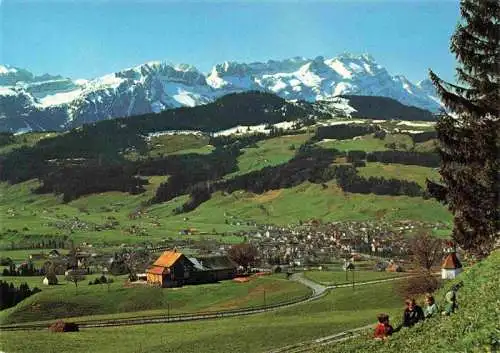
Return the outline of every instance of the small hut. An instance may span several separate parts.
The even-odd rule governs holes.
[[[441,271],[441,275],[442,279],[454,279],[463,270],[462,265],[458,258],[455,250],[451,249],[446,256],[443,262]]]
[[[42,282],[45,285],[56,285],[58,284],[58,280],[56,275],[54,274],[47,274],[47,276],[45,276]]]

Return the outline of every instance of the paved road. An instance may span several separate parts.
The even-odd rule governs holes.
[[[312,295],[318,297],[319,296],[323,294],[327,289],[328,291],[328,287],[318,283],[305,278],[303,273],[294,273],[290,278],[290,279],[300,283],[312,289],[314,294]]]

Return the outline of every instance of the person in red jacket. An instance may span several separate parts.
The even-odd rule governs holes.
[[[384,340],[393,333],[393,327],[390,325],[389,320],[389,316],[386,314],[379,314],[377,317],[379,322],[378,323],[375,329],[374,336],[375,340]]]

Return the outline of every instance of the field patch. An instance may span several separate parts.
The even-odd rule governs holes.
[[[288,135],[272,138],[257,142],[254,146],[247,147],[242,149],[242,154],[238,158],[238,170],[237,172],[226,175],[225,178],[230,178],[234,176],[248,173],[252,171],[259,170],[268,166],[273,166],[287,162],[294,156],[299,147],[309,139],[313,135],[310,133],[303,133],[305,134],[292,135]]]
[[[392,178],[397,179],[417,182],[422,188],[426,189],[426,179],[435,181],[439,181],[440,177],[438,172],[434,169],[431,168],[413,165],[393,164],[387,164],[375,162],[368,162],[365,167],[359,167],[358,170],[359,175],[365,177],[382,177],[388,179]]]

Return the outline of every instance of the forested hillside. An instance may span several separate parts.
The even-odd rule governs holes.
[[[22,197],[7,199],[2,212],[6,215],[2,230],[4,239],[12,239],[16,233],[28,237],[44,235],[57,236],[66,228],[58,226],[63,220],[47,222],[33,216],[40,212],[37,200],[51,200],[65,208],[91,203],[102,195],[103,200],[111,193],[118,193],[127,206],[120,206],[122,232],[134,234],[159,234],[161,229],[153,225],[138,225],[134,213],[153,211],[161,218],[168,219],[169,229],[180,229],[179,219],[193,217],[201,222],[196,225],[211,234],[216,229],[235,230],[239,227],[228,227],[225,208],[237,213],[243,224],[300,222],[315,217],[330,219],[388,218],[392,219],[447,220],[448,214],[437,202],[430,199],[425,187],[425,179],[436,180],[439,157],[435,152],[435,134],[431,124],[399,121],[342,120],[313,115],[301,105],[290,104],[275,96],[261,93],[246,93],[227,96],[207,105],[162,112],[163,119],[151,116],[106,121],[84,126],[66,133],[35,133],[20,135],[3,134],[0,150],[0,172],[4,193],[21,193]],[[110,226],[108,206],[102,206],[95,214],[77,213],[79,219],[86,219],[85,229],[103,229],[110,232],[118,226]],[[360,198],[370,198],[374,203],[370,210],[358,212],[359,204],[347,212],[333,211],[333,207],[349,204],[339,199],[340,194],[350,198],[357,204]],[[304,197],[327,202],[330,206],[323,208],[307,208],[307,204],[295,201],[298,191],[305,188],[310,190]],[[235,197],[242,193],[246,195],[240,206]],[[414,205],[423,203],[433,206],[416,209]],[[265,197],[269,193],[284,193],[279,197]],[[392,210],[386,207],[392,202],[400,205]],[[280,210],[282,203],[294,209]],[[215,204],[222,215],[214,216]],[[77,209],[88,210],[88,206],[78,206]],[[29,219],[30,226],[22,226]],[[264,203],[257,196],[262,195]]]

